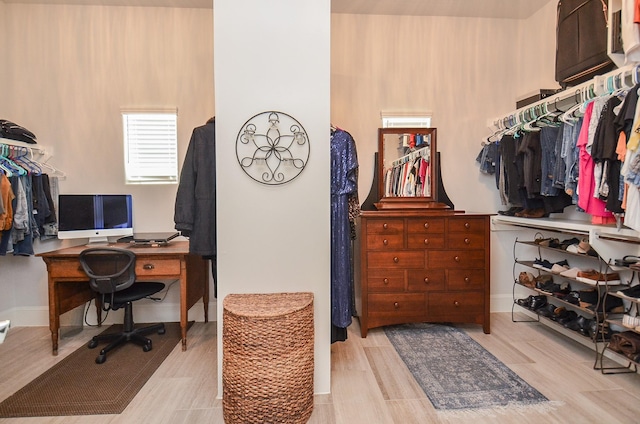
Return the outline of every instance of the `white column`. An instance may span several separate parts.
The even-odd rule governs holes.
[[[214,50],[218,247],[218,385],[222,397],[222,301],[228,293],[313,292],[315,309],[315,393],[328,393],[330,389],[330,90],[330,0],[214,0]],[[290,182],[274,185],[259,182],[248,176],[238,162],[236,150],[239,133],[249,119],[265,111],[279,111],[291,116],[302,125],[308,137],[309,157],[302,172]],[[289,133],[290,127],[280,128],[283,133]]]

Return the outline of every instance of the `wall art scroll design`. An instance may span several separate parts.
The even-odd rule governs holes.
[[[256,181],[269,185],[277,185],[286,183],[297,177],[304,169],[308,161],[310,153],[310,143],[306,132],[301,124],[294,118],[286,113],[274,111],[266,111],[252,117],[243,125],[238,134],[236,142],[236,151],[238,162],[245,173]]]

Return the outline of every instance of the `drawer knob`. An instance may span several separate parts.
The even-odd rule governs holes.
[[[459,307],[460,305],[459,301],[454,301],[454,305],[455,307]]]
[[[429,277],[425,277],[424,280],[425,284],[429,284],[430,280],[429,281]]]
[[[383,281],[384,284],[387,285],[389,284],[389,280],[386,278],[384,278]]]
[[[470,282],[470,278],[469,277],[465,277],[464,280],[465,283],[469,283]]]
[[[470,223],[468,222],[467,221],[464,225],[465,228],[468,229],[470,228]]]
[[[428,229],[430,224],[427,222],[425,222],[424,227],[426,229]]]
[[[386,239],[383,240],[383,245],[387,246],[388,244],[388,240]]]
[[[383,226],[384,229],[388,229],[388,224],[386,223],[384,223]]]
[[[398,309],[399,307],[399,303],[397,302],[394,303],[394,308]]]
[[[427,238],[425,239],[424,240],[424,244],[427,245],[429,244],[429,239]]]
[[[143,265],[143,269],[148,270],[152,270],[156,267],[152,264],[148,263]]]
[[[460,258],[459,256],[455,256],[454,259],[455,262],[460,262]]]
[[[464,241],[464,243],[468,245],[470,244],[470,240],[469,238],[465,238]]]
[[[399,262],[399,258],[398,257],[394,257],[393,259],[394,263],[398,263]]]

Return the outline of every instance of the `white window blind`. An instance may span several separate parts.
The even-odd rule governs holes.
[[[126,112],[122,111],[123,121],[125,152],[125,163],[126,183],[131,184],[160,183],[176,183],[178,179],[177,148],[177,112]]]
[[[382,112],[381,115],[383,128],[400,128],[404,127],[409,128],[427,128],[431,126],[431,112],[425,112],[404,113],[400,112]]]

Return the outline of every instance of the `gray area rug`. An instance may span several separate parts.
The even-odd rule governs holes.
[[[527,383],[463,331],[451,326],[424,323],[422,324],[409,324],[385,327],[386,335],[433,405],[438,410],[489,409],[503,407],[535,405],[549,400]]]

